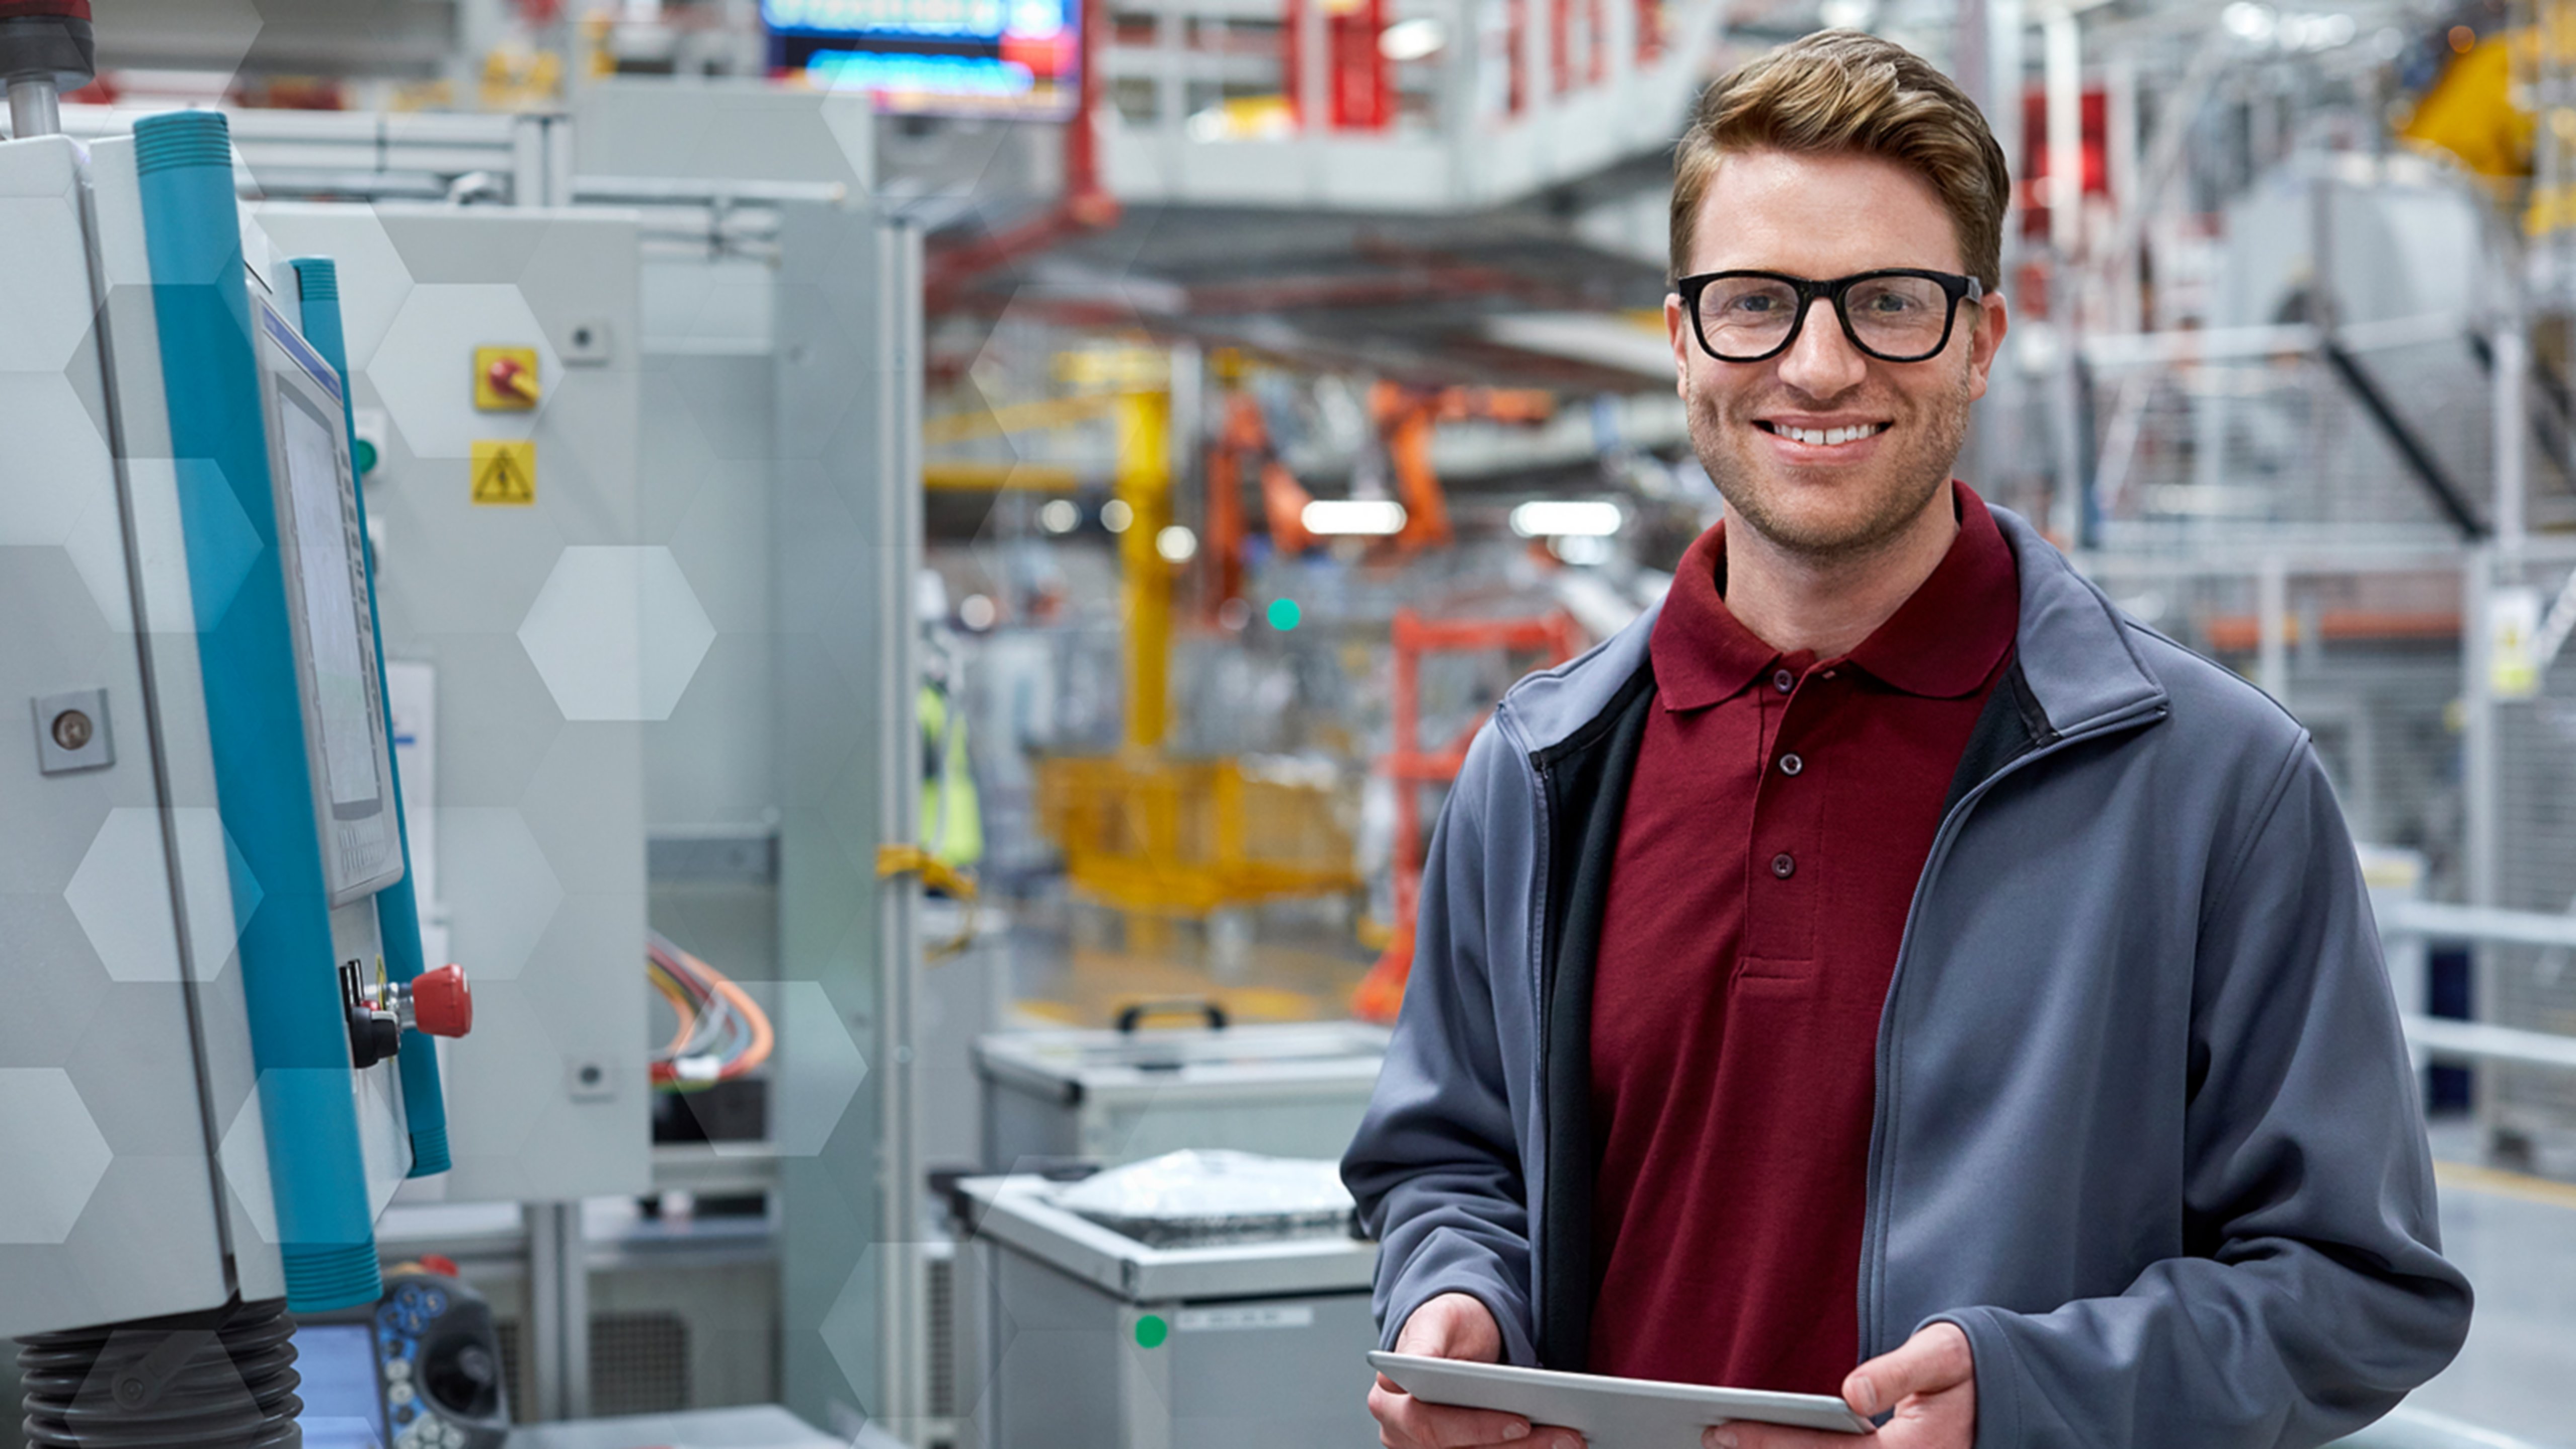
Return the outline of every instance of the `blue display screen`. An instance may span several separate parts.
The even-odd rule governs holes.
[[[1026,116],[1068,117],[1079,98],[1079,0],[762,0],[762,15],[771,33],[774,66],[801,74],[817,88],[867,91],[882,110],[906,112],[1002,112]]]
[[[300,1417],[306,1449],[384,1449],[389,1436],[379,1386],[379,1368],[371,1325],[362,1324],[307,1324],[297,1326],[295,1341],[303,1411]]]

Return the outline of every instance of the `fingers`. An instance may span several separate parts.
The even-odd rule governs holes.
[[[1841,1396],[1859,1413],[1872,1416],[1892,1409],[1908,1395],[1937,1393],[1974,1380],[1974,1357],[1967,1335],[1955,1325],[1945,1321],[1927,1325],[1894,1350],[1859,1365],[1845,1380]]]
[[[1744,1421],[1738,1421],[1712,1427],[1702,1432],[1702,1449],[1852,1449],[1857,1441],[1850,1435],[1825,1433],[1786,1426]]]
[[[1390,1449],[1521,1449],[1583,1449],[1583,1437],[1570,1430],[1531,1425],[1527,1420],[1506,1413],[1429,1404],[1408,1396],[1381,1376],[1369,1396],[1369,1410],[1381,1425],[1381,1442]]]

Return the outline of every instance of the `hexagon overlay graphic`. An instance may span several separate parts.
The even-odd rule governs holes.
[[[159,811],[150,807],[115,807],[103,824],[64,894],[112,978],[122,981],[173,980],[176,962],[167,953],[167,882],[160,859]],[[218,980],[236,953],[242,928],[264,900],[264,892],[214,806],[173,807],[169,812],[186,896],[188,941],[197,980]]]
[[[59,1068],[0,1068],[0,1164],[6,1164],[10,1190],[0,1194],[0,1244],[58,1244],[67,1240],[114,1156],[67,1072]]]
[[[564,548],[517,633],[566,720],[659,721],[667,720],[714,639],[715,629],[670,549],[664,546],[584,545]]]
[[[756,998],[765,994],[776,1002],[775,1028],[781,1054],[797,1063],[790,1089],[772,1092],[772,1144],[714,1142],[715,1151],[770,1152],[783,1156],[812,1156],[821,1152],[866,1078],[869,1068],[865,1055],[822,986],[811,980],[790,980],[752,989]]]
[[[269,1175],[260,1093],[255,1089],[247,1093],[219,1143],[218,1155],[222,1173],[254,1230],[264,1242],[276,1243],[278,1236],[273,1190]]]
[[[851,1400],[858,1400],[858,1386],[876,1382],[880,1370],[873,1351],[877,1336],[877,1320],[885,1289],[885,1275],[900,1266],[900,1257],[911,1257],[914,1271],[921,1272],[926,1246],[918,1241],[868,1244],[862,1251],[818,1329],[841,1372]],[[872,1419],[874,1410],[861,1406]]]

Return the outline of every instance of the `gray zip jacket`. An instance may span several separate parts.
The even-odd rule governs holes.
[[[2438,1252],[2435,1195],[2413,1082],[2353,846],[2304,731],[2244,681],[2123,616],[2020,518],[1993,508],[2020,570],[2016,653],[1973,734],[1917,887],[1880,1023],[1857,1312],[1862,1357],[1885,1353],[1933,1319],[1957,1323],[1974,1345],[1978,1445],[2194,1448],[2322,1444],[2372,1421],[2450,1361],[2467,1333],[2471,1290]],[[1374,1297],[1386,1344],[1427,1298],[1463,1290],[1495,1312],[1512,1362],[1582,1370],[1596,1282],[1589,1225],[1596,1162],[1588,1069],[1590,979],[1618,823],[1653,690],[1649,613],[1582,658],[1520,681],[1473,744],[1429,849],[1408,993],[1376,1095],[1342,1167],[1367,1225],[1384,1243]]]

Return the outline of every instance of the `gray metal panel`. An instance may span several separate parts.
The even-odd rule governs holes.
[[[1368,1445],[1378,1430],[1365,1404],[1371,1377],[1364,1355],[1377,1345],[1377,1328],[1368,1293],[1263,1302],[1255,1312],[1207,1315],[1211,1326],[1199,1327],[1188,1310],[1172,1315],[1173,1331],[1166,1345],[1173,1449],[1304,1449],[1315,1444]],[[1144,1353],[1129,1337],[1127,1353]]]
[[[982,1207],[970,1229],[977,1235],[1000,1240],[1069,1274],[1135,1302],[1234,1298],[1293,1293],[1366,1291],[1372,1283],[1378,1251],[1374,1242],[1347,1238],[1299,1238],[1198,1247],[1159,1248],[1145,1245],[1049,1202],[1049,1184],[1035,1176],[967,1180],[960,1189]]]
[[[874,187],[874,103],[866,92],[789,90],[749,81],[667,82],[611,79],[581,86],[575,101],[575,165],[580,176],[838,183],[848,186],[854,201]]]
[[[450,0],[258,0],[258,4],[210,4],[203,0],[122,0],[96,8],[97,47],[101,61],[119,66],[298,75],[325,74],[428,74],[454,46],[456,5]]]
[[[1338,1157],[1357,1129],[1381,1066],[1387,1031],[1356,1023],[1315,1023],[1146,1032],[1044,1031],[995,1033],[976,1039],[972,1058],[987,1087],[986,1165],[1011,1171],[1033,1157],[1075,1156],[1115,1165],[1186,1148],[1226,1147],[1283,1156]]]
[[[1055,1449],[1072,1441],[1094,1446],[1134,1444],[1120,1388],[1120,1321],[1127,1304],[1029,1257],[1005,1250],[988,1254],[990,1345],[995,1356],[990,1379],[974,1413],[988,1449]]]
[[[1365,1279],[1334,1291],[1272,1291],[1251,1302],[1194,1308],[1177,1294],[1127,1298],[990,1237],[970,1242],[959,1292],[973,1295],[971,1361],[960,1366],[966,1416],[964,1442],[980,1449],[1035,1449],[1069,1443],[1130,1449],[1296,1449],[1315,1444],[1366,1444],[1375,1431],[1364,1404],[1369,1375],[1363,1355],[1376,1344],[1376,1331]],[[1149,1316],[1159,1321],[1164,1335],[1139,1337],[1139,1325]]]
[[[778,794],[774,763],[773,654],[771,639],[771,494],[770,422],[774,409],[774,364],[768,353],[656,352],[664,337],[648,336],[643,361],[643,446],[638,460],[646,536],[669,545],[705,610],[715,634],[689,688],[667,720],[649,729],[645,752],[647,820],[656,829],[765,828]],[[770,975],[774,963],[709,959],[736,975]],[[763,289],[775,285],[764,269],[758,273]],[[674,264],[660,263],[650,270],[667,274]]]
[[[646,530],[637,484],[640,392],[636,223],[621,212],[286,205],[260,207],[260,221],[281,254],[338,257],[357,406],[387,411],[387,443],[365,485],[377,542],[379,603],[388,659],[429,661],[438,671],[436,876],[451,918],[451,952],[476,983],[476,1030],[444,1053],[454,1167],[442,1190],[453,1199],[555,1200],[642,1189],[650,1181],[641,956],[644,925],[643,731],[685,691],[699,641],[687,627],[686,575]],[[486,344],[536,347],[543,400],[532,412],[476,412],[471,406],[472,349]],[[537,448],[535,504],[520,508],[472,503],[470,449],[477,439],[531,439]],[[582,326],[605,329],[606,361],[572,368],[561,361]],[[623,671],[589,668],[623,641],[632,653]],[[585,1087],[581,1072],[596,1066],[603,1085]]]
[[[819,1421],[839,1402],[898,1425],[910,1406],[908,1373],[886,1383],[886,1311],[903,1309],[917,1275],[906,1240],[918,1237],[907,1133],[888,1140],[883,1117],[908,1105],[887,1040],[908,1041],[910,960],[886,944],[910,931],[911,881],[880,882],[873,857],[880,842],[906,839],[918,780],[911,694],[910,583],[920,555],[916,450],[920,378],[919,236],[859,212],[795,203],[781,209],[773,527],[780,838],[780,973],[790,985],[812,982],[829,1008],[783,1014],[777,1094],[781,1123],[810,1125],[814,1144],[783,1160],[783,1379],[788,1407]],[[856,1085],[832,1067],[860,1042],[870,1069]],[[886,1184],[903,1210],[888,1218]]]
[[[0,609],[0,700],[22,700],[70,689],[102,689],[124,743],[111,767],[44,777],[31,722],[0,734],[0,932],[10,963],[13,1009],[0,1019],[0,1180],[12,1185],[0,1205],[0,1334],[15,1334],[188,1309],[219,1302],[229,1288],[169,858],[176,824],[160,807],[119,480],[109,441],[109,410],[77,156],[68,140],[46,138],[0,145],[0,276],[9,288],[10,350],[0,361]]]

